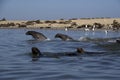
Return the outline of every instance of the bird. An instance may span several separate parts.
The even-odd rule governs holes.
[[[89,31],[89,29],[87,25],[85,27],[85,31]]]
[[[104,30],[105,32],[106,35],[108,32],[108,30]]]
[[[66,26],[65,31],[68,31],[67,27]]]
[[[92,29],[93,32],[95,29],[95,24]]]

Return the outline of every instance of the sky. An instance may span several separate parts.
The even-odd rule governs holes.
[[[105,17],[109,17],[114,18],[120,17],[120,0],[0,0],[0,19],[3,18],[5,18],[9,20],[41,20],[46,20],[63,19],[80,18],[88,18]]]

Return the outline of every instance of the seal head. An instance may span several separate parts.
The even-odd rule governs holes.
[[[85,52],[84,51],[83,48],[77,48],[77,52],[80,54]]]
[[[33,31],[30,31],[26,32],[26,35],[30,35],[34,38],[38,40],[42,40],[40,41],[45,40],[48,38],[46,36],[39,32]]]
[[[117,43],[120,43],[120,40],[116,40]]]
[[[42,54],[38,48],[34,47],[32,47],[31,51],[32,49],[32,58],[38,58],[42,56]]]
[[[55,36],[55,38],[59,38],[63,40],[63,41],[72,40],[73,40],[73,38],[67,35],[59,33],[58,32]]]

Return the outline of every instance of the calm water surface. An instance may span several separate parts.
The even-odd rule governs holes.
[[[81,31],[69,31],[65,32],[64,30],[47,30],[33,29],[32,30],[40,32],[47,36],[50,40],[42,41],[37,41],[35,40],[30,36],[25,35],[26,32],[31,29],[0,29],[0,80],[120,80],[120,44],[115,43],[114,39],[111,38],[116,37],[116,39],[119,39],[120,35],[120,31],[114,32],[116,31],[108,31],[107,35],[104,31],[94,31],[96,32],[88,31],[89,32]],[[49,52],[55,54],[53,53],[60,52],[74,52],[77,47],[81,47],[86,51],[95,52],[97,53],[93,54],[84,54],[79,56],[69,57],[65,56],[58,58],[47,58],[43,57],[36,61],[32,61],[32,59],[30,55],[31,51],[31,47],[38,47],[41,51],[42,52]],[[58,33],[63,33],[68,35],[74,38],[77,41],[63,41],[59,39],[55,39],[54,36]],[[96,52],[102,52],[104,53],[99,54]]]

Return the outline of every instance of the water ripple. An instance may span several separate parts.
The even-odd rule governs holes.
[[[50,40],[40,42],[32,39],[34,38],[26,36],[25,34],[27,30],[21,29],[1,29],[0,32],[1,30],[0,38],[1,36],[0,43],[0,80],[50,80],[119,80],[120,78],[120,51],[120,45],[115,43],[116,42],[94,41],[63,41],[55,39],[54,36],[56,33],[60,32],[64,34],[67,34],[71,36],[77,40],[81,37],[88,37],[92,39],[105,38],[115,37],[119,37],[119,36],[115,34],[120,34],[120,32],[109,32],[109,35],[103,35],[105,34],[101,31],[95,31],[93,36],[93,32],[88,32],[88,36],[87,34],[86,36],[84,31],[70,31],[66,32],[62,30],[43,30],[35,29],[33,30],[41,32],[50,38]],[[83,54],[79,56],[70,57],[66,56],[65,56],[58,58],[48,57],[50,58],[44,57],[39,58],[37,61],[32,61],[31,54],[30,56],[31,51],[31,47],[37,47],[43,52],[57,53],[60,52],[72,52],[76,51],[76,48],[81,47],[86,51],[90,52],[94,52],[94,54]],[[100,53],[98,55],[98,52],[102,52]]]

